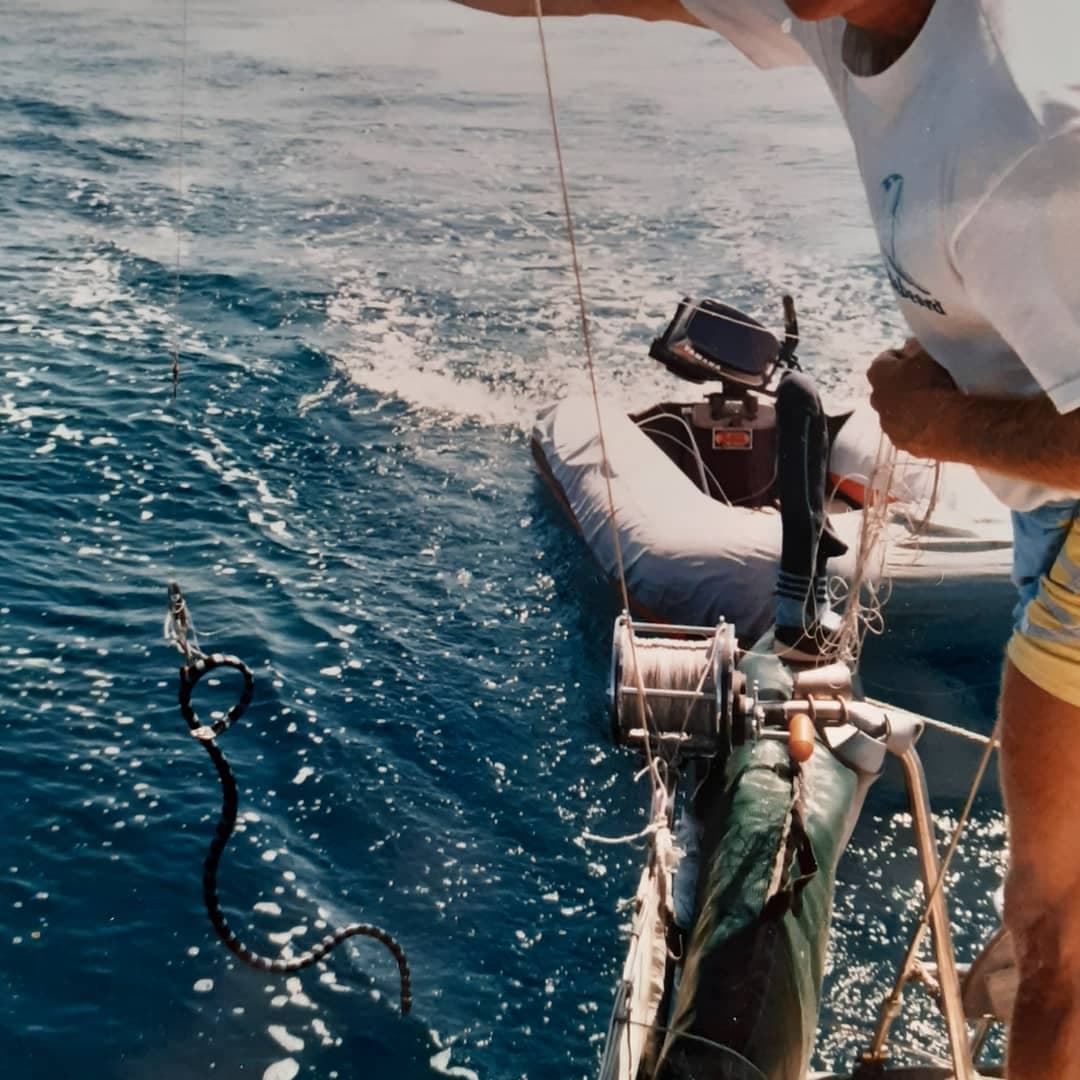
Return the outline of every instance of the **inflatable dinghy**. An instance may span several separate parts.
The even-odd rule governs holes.
[[[600,406],[617,530],[632,604],[643,617],[666,622],[714,626],[721,617],[737,625],[744,640],[758,637],[770,624],[782,533],[776,502],[776,430],[774,374],[794,366],[798,334],[791,306],[783,344],[759,322],[717,301],[685,301],[649,353],[685,381],[708,383],[706,396],[696,401],[667,401],[630,416],[611,406]],[[890,492],[890,518],[882,535],[881,572],[896,588],[1007,583],[1011,562],[1010,517],[970,467],[948,464],[940,468],[899,453]],[[542,473],[604,572],[614,581],[617,563],[596,407],[591,398],[574,397],[543,408],[534,425],[531,448]],[[830,519],[849,552],[830,563],[830,572],[851,580],[868,487],[883,438],[873,410],[864,404],[830,415]],[[935,604],[948,604],[946,594],[935,597]]]

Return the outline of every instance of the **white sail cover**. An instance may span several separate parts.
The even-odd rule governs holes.
[[[756,636],[770,625],[781,538],[780,516],[776,509],[750,509],[728,506],[704,494],[622,411],[610,406],[600,407],[609,462],[616,523],[630,595],[650,616],[676,623],[713,626],[723,617],[734,623],[741,637]],[[997,502],[969,467],[944,465],[930,522],[916,532],[912,527],[924,517],[933,483],[933,468],[901,454],[892,490],[895,499],[885,535],[883,574],[899,586],[908,581],[947,587],[951,579],[1007,578],[1011,563],[1011,527],[1008,511]],[[590,397],[567,399],[542,410],[533,428],[533,445],[601,568],[614,579],[618,572],[595,408]],[[862,405],[844,425],[833,449],[830,472],[866,484],[877,456],[881,433],[872,410]],[[850,580],[862,519],[861,511],[833,513],[833,525],[849,547],[849,554],[830,563],[830,571]]]

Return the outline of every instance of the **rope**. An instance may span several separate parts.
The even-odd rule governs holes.
[[[254,689],[254,674],[238,657],[217,653],[207,655],[199,648],[192,621],[179,585],[171,582],[165,635],[182,653],[186,662],[180,670],[178,703],[191,735],[200,741],[214,764],[222,789],[222,810],[204,862],[203,875],[203,897],[208,916],[218,936],[233,955],[255,970],[274,973],[293,973],[312,966],[349,938],[363,936],[375,939],[386,947],[397,963],[400,983],[400,1010],[403,1015],[410,1011],[412,1002],[410,969],[404,951],[395,939],[379,926],[366,923],[355,923],[336,929],[307,951],[292,958],[272,958],[259,954],[243,943],[229,925],[221,906],[217,890],[217,874],[221,859],[235,827],[239,807],[238,790],[233,772],[215,739],[226,732],[246,711],[252,700]],[[192,693],[200,680],[208,673],[223,668],[238,671],[244,681],[240,696],[224,717],[209,725],[200,724],[191,701]]]
[[[638,832],[617,837],[607,837],[592,833],[587,828],[581,835],[585,841],[615,846],[634,843],[654,836],[661,831],[669,828],[670,815],[666,789],[660,777],[651,776],[652,786],[651,814],[649,823]],[[642,772],[651,772],[658,768],[655,758],[653,763]],[[640,773],[635,779],[640,779]]]
[[[829,659],[846,661],[855,670],[867,632],[881,633],[885,629],[882,609],[888,594],[888,585],[884,574],[888,550],[886,531],[891,515],[889,494],[895,474],[897,452],[882,433],[880,438],[867,490],[868,496],[862,510],[854,571],[841,617],[840,625],[829,650]]]

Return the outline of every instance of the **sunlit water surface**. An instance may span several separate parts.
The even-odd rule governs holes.
[[[537,407],[586,383],[535,29],[429,0],[206,3],[152,3],[13,2],[0,23],[0,276],[0,582],[0,713],[9,751],[0,765],[8,817],[0,884],[5,993],[0,1001],[6,1075],[43,1078],[336,1077],[584,1078],[595,1072],[623,946],[621,901],[632,889],[640,852],[583,842],[582,831],[622,835],[641,826],[646,794],[627,755],[611,747],[603,708],[614,598],[534,475],[526,435]],[[781,291],[796,294],[806,337],[803,355],[829,395],[861,395],[865,361],[900,336],[845,134],[813,72],[758,73],[719,40],[693,30],[594,20],[550,25],[548,41],[603,393],[635,406],[674,385],[646,360],[647,343],[684,292],[719,294],[776,325]],[[341,921],[378,921],[405,944],[414,972],[415,1013],[400,1020],[390,957],[365,940],[298,978],[263,977],[238,966],[216,942],[201,908],[200,866],[220,803],[212,768],[175,708],[178,656],[160,638],[167,580],[182,582],[205,647],[239,654],[257,670],[255,705],[221,743],[239,776],[243,819],[221,873],[221,895],[238,928],[261,951],[301,950]],[[894,783],[874,792],[841,873],[820,1064],[851,1061],[919,903],[903,806]],[[975,645],[942,613],[896,623],[904,669],[888,661],[888,638],[867,662],[871,690],[987,729],[1003,629]],[[985,934],[1002,862],[1002,821],[991,791],[962,849],[954,913],[962,949]],[[946,744],[936,770],[955,781],[939,802],[943,830],[954,822],[972,762]],[[940,1032],[922,1005],[900,1040],[940,1051]],[[180,343],[180,391],[171,401],[172,344]]]

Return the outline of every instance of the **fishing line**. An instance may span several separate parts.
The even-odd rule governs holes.
[[[942,469],[941,461],[932,462],[933,479],[925,510],[917,521],[909,511],[913,505],[898,504],[892,493],[895,489],[899,458],[897,449],[882,432],[867,488],[869,496],[862,510],[854,576],[845,586],[847,595],[836,645],[836,656],[847,661],[857,668],[866,636],[884,634],[886,627],[884,609],[892,592],[892,581],[887,572],[890,543],[889,527],[898,516],[903,517],[909,538],[918,541],[924,536],[931,523],[939,498]],[[834,584],[842,579],[832,578]]]
[[[180,83],[178,102],[179,108],[179,137],[177,171],[177,198],[176,219],[174,229],[176,237],[175,266],[174,325],[171,374],[172,380],[172,402],[176,401],[180,376],[180,327],[182,236],[184,215],[184,185],[186,96],[188,18],[188,0],[181,0],[182,21],[181,32]]]
[[[879,436],[874,462],[864,482],[864,503],[858,511],[860,518],[853,573],[849,582],[836,575],[830,575],[827,584],[829,604],[841,607],[840,625],[829,636],[824,653],[827,662],[842,661],[857,670],[866,636],[884,634],[886,627],[884,609],[892,592],[892,581],[887,571],[891,541],[890,526],[899,518],[904,520],[909,538],[919,541],[931,523],[940,492],[941,462],[932,463],[934,475],[925,510],[917,521],[913,520],[912,505],[899,502],[895,495],[899,453],[883,432]],[[847,476],[839,476],[830,493],[828,503],[836,499]],[[816,543],[821,543],[829,521],[827,514]],[[810,633],[815,629],[804,615],[803,631]]]
[[[584,349],[596,422],[607,496],[609,521],[623,607],[627,620],[631,619],[629,593],[617,520],[611,469],[606,443],[595,368],[588,316],[562,149],[550,66],[543,25],[542,0],[534,0],[535,16],[547,95],[548,106],[565,222],[569,244]],[[654,788],[654,802],[657,785],[660,781],[659,769],[653,769],[653,755],[649,731],[649,712],[644,685],[638,674],[638,698],[645,756]],[[638,670],[632,623],[628,622],[631,653],[635,657],[634,666]]]
[[[653,718],[663,730],[687,733],[692,721],[699,732],[714,729],[717,708],[716,661],[725,627],[721,622],[709,639],[696,638],[650,637],[637,642],[636,652],[628,659],[635,670],[631,672],[623,671],[623,678],[672,692],[672,697],[660,697],[650,705]]]
[[[887,593],[885,570],[888,553],[888,540],[886,532],[891,517],[889,493],[895,476],[896,450],[882,433],[879,441],[867,488],[867,496],[862,509],[852,580],[847,585],[847,601],[842,612],[839,626],[826,651],[830,661],[841,660],[849,664],[855,673],[866,633],[884,630],[883,606]]]
[[[550,118],[563,210],[572,266],[581,331],[594,408],[603,465],[614,549],[624,610],[629,611],[630,605],[620,539],[617,530],[615,502],[611,479],[612,473],[609,462],[602,418],[587,309],[584,294],[573,216],[571,210],[548,55],[543,27],[542,0],[534,0],[536,20],[544,72]]]

